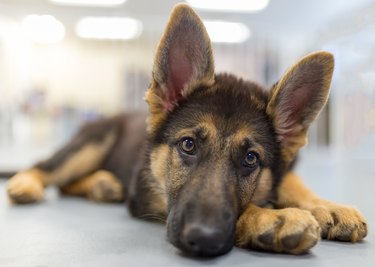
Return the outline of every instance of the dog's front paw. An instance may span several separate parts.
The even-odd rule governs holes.
[[[318,223],[310,212],[294,208],[290,208],[278,210],[264,209],[256,207],[249,207],[243,214],[237,222],[237,236],[236,245],[240,247],[260,249],[268,251],[296,254],[300,254],[306,252],[317,243],[320,238],[320,228]]]
[[[101,170],[93,174],[93,182],[88,190],[88,198],[94,201],[99,202],[121,202],[124,198],[123,189],[121,183],[115,178],[113,174],[107,171]]]
[[[341,205],[333,204],[325,204],[327,205],[318,206],[311,210],[312,213],[320,225],[322,229],[322,238],[333,240],[347,241],[356,242],[362,240],[367,234],[367,224],[365,219],[359,211],[353,207]]]
[[[41,180],[35,172],[31,171],[24,171],[26,172],[21,172],[12,177],[8,182],[7,187],[7,192],[10,199],[13,203],[22,204],[36,202],[42,200],[44,195],[44,188],[43,184]]]

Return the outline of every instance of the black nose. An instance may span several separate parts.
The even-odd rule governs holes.
[[[228,234],[222,230],[217,229],[204,225],[195,223],[193,224],[189,224],[185,226],[182,232],[181,241],[185,249],[184,250],[189,253],[201,256],[217,256],[225,253],[229,251],[232,246],[228,244]]]

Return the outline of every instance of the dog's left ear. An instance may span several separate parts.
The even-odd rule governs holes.
[[[194,90],[199,87],[212,85],[214,82],[214,64],[210,40],[206,30],[202,22],[196,13],[187,4],[178,4],[173,10],[165,32],[159,44],[154,62],[152,81],[149,89],[146,94],[146,100],[149,104],[150,114],[148,121],[148,129],[152,132],[165,118],[168,112],[170,112],[186,97]]]
[[[299,149],[307,143],[307,129],[317,116],[327,101],[334,65],[334,60],[333,55],[327,52],[316,52],[305,57],[292,67],[286,73],[282,78],[273,88],[270,95],[270,99],[267,108],[267,112],[273,120],[276,133],[281,144],[283,158],[287,161],[291,161],[296,155]]]

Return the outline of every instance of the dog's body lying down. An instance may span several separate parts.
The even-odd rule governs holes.
[[[307,189],[292,169],[298,151],[306,142],[307,129],[326,103],[334,64],[332,55],[326,52],[318,52],[305,57],[290,69],[269,91],[258,85],[227,74],[214,75],[214,65],[210,41],[206,31],[198,16],[188,6],[181,4],[174,9],[168,26],[158,48],[154,65],[152,82],[146,95],[149,108],[146,133],[145,117],[141,114],[123,115],[90,124],[84,127],[71,142],[49,159],[15,175],[8,183],[8,194],[14,203],[28,203],[42,200],[45,185],[58,185],[65,194],[85,196],[97,201],[120,201],[126,198],[131,213],[136,217],[166,220],[168,238],[172,244],[184,251],[192,254],[214,256],[228,252],[235,245],[242,247],[297,254],[302,253],[314,246],[321,237],[328,239],[357,242],[367,235],[367,226],[363,217],[356,209],[323,200]]]

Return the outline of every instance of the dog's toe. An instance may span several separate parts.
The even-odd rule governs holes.
[[[317,243],[320,238],[320,228],[317,222],[310,212],[297,209],[288,208],[290,209],[276,210],[270,210],[264,209],[261,213],[251,214],[251,213],[241,216],[237,224],[237,245],[241,247],[247,247],[277,252],[296,254],[300,254],[306,252]]]
[[[124,198],[123,189],[121,183],[110,173],[106,171],[99,171],[94,174],[96,177],[94,182],[89,190],[88,194],[88,198],[94,201],[99,202],[121,202]]]
[[[367,234],[367,223],[365,219],[359,211],[353,207],[333,204],[322,206],[317,207],[312,210],[312,213],[319,223],[323,229],[322,233],[322,237],[331,240],[337,240],[342,241],[357,242],[363,239]]]

